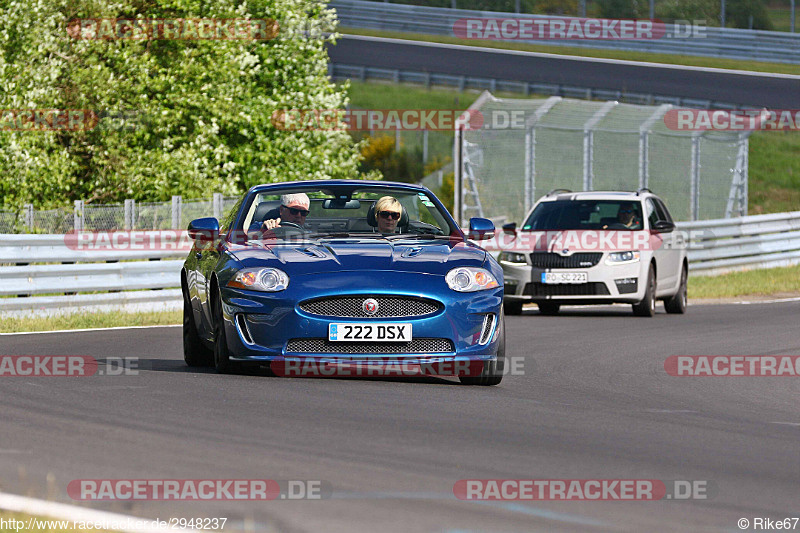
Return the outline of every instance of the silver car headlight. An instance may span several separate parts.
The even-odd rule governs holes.
[[[501,261],[518,264],[526,264],[526,256],[521,253],[502,251],[498,256],[498,260]]]
[[[605,262],[606,265],[610,265],[632,263],[638,262],[640,259],[640,251],[625,251],[623,252],[613,252],[609,254]]]
[[[227,284],[227,286],[252,290],[268,292],[274,292],[281,291],[287,288],[289,281],[287,274],[280,269],[272,268],[248,268],[238,271],[236,274]]]
[[[494,288],[500,286],[492,274],[483,268],[467,267],[459,267],[449,271],[445,278],[448,285],[452,290],[459,292],[471,292]]]

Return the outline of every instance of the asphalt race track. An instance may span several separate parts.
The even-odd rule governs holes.
[[[342,36],[335,46],[328,47],[332,63],[391,69],[403,69],[536,83],[562,84],[571,86],[702,99],[735,104],[778,109],[800,109],[800,76],[753,73],[740,74],[720,70],[583,58],[473,47],[456,46],[405,40],[355,36]]]
[[[508,532],[547,531],[736,531],[739,518],[796,516],[800,481],[800,379],[789,377],[673,377],[662,366],[669,355],[800,355],[797,327],[800,301],[747,305],[692,306],[686,315],[666,315],[660,305],[655,319],[633,318],[628,307],[568,308],[558,317],[544,317],[534,310],[507,319],[507,354],[524,373],[507,376],[498,387],[464,387],[452,379],[429,378],[355,379],[274,378],[263,375],[225,375],[189,369],[182,362],[180,327],[0,336],[1,355],[90,355],[103,362],[109,357],[140,357],[138,375],[77,377],[0,377],[0,490],[71,503],[66,486],[74,479],[236,479],[323,480],[332,491],[330,499],[298,501],[122,502],[94,503],[89,506],[149,518],[206,516],[229,518],[227,532],[248,527],[254,531]],[[711,497],[705,500],[468,502],[455,499],[452,488],[459,479],[641,479],[706,481]]]

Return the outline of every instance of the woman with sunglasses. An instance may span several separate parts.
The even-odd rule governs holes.
[[[402,206],[396,198],[389,196],[383,196],[376,202],[374,211],[377,219],[377,228],[380,233],[395,233],[397,224],[402,214]]]

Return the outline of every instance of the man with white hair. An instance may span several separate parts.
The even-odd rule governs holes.
[[[308,196],[304,193],[295,193],[291,194],[285,194],[281,196],[281,205],[279,209],[279,217],[265,219],[262,225],[262,229],[267,230],[272,229],[284,223],[291,223],[303,227],[309,212],[310,200]]]

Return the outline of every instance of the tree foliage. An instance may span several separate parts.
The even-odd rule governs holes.
[[[64,205],[77,198],[100,203],[130,198],[141,200],[164,200],[174,193],[194,198],[217,192],[233,194],[258,183],[299,179],[350,178],[358,175],[358,150],[345,130],[287,131],[277,127],[270,118],[277,109],[336,109],[346,105],[345,87],[337,87],[328,80],[325,42],[335,39],[320,32],[335,28],[335,14],[322,2],[294,0],[6,0],[0,8],[0,109],[83,109],[124,117],[124,122],[102,119],[97,127],[83,131],[4,131],[0,123],[0,206],[17,207],[26,202],[39,206]],[[68,21],[88,18],[190,19],[275,19],[281,28],[275,38],[267,40],[78,40],[68,30]]]

